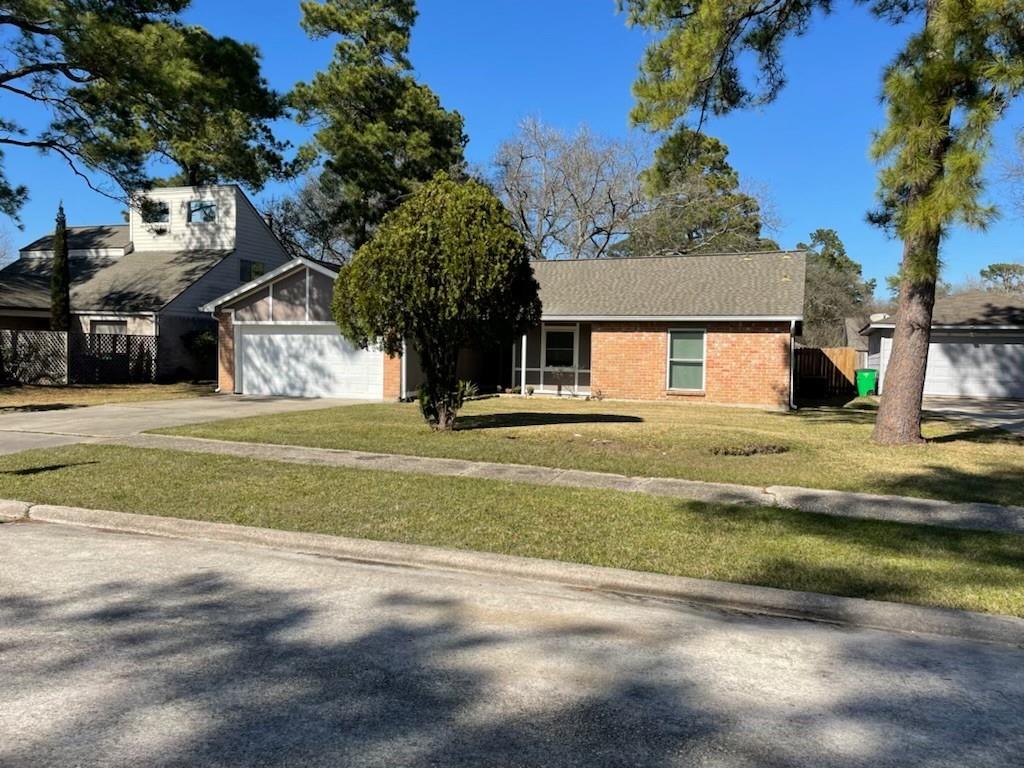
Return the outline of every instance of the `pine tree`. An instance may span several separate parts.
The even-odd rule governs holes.
[[[939,251],[944,235],[956,222],[982,228],[996,212],[981,201],[982,174],[992,141],[992,128],[1024,86],[1024,3],[1016,0],[871,0],[866,3],[877,17],[896,25],[920,24],[885,73],[883,89],[888,125],[874,138],[873,155],[882,165],[879,177],[880,208],[870,218],[903,240],[898,312],[886,382],[873,438],[878,442],[896,444],[921,442],[921,409],[933,308],[940,267]],[[756,0],[619,0],[631,23],[649,27],[659,34],[647,51],[634,92],[638,100],[632,118],[656,130],[667,130],[693,114],[700,124],[709,115],[771,102],[783,87],[782,44],[789,35],[804,35],[810,28],[815,12],[831,13],[831,0],[780,0],[766,4]],[[744,66],[756,60],[759,78],[745,77]]]

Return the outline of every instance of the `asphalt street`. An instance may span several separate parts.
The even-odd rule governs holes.
[[[679,766],[1016,766],[1024,754],[1024,649],[935,637],[873,631],[731,613],[661,600],[633,598],[522,580],[351,562],[242,546],[124,534],[37,523],[0,524],[0,766]]]

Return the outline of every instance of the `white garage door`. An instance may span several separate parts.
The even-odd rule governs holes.
[[[304,397],[339,397],[383,399],[383,354],[378,350],[362,350],[346,341],[334,326],[288,326],[282,328],[260,327],[240,327],[238,362],[241,368],[241,392],[247,394]]]
[[[994,339],[981,337],[957,336],[942,336],[935,334],[930,347],[925,386],[925,395],[1024,398],[1024,338],[1003,337]]]

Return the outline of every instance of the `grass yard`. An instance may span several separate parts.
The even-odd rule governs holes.
[[[467,403],[455,434],[434,434],[425,426],[415,405],[378,404],[227,421],[162,430],[168,433],[246,442],[261,442],[483,460],[754,485],[789,485],[969,501],[1024,505],[1024,441],[1005,432],[981,428],[965,422],[930,420],[925,427],[928,445],[897,448],[874,445],[869,441],[876,413],[869,407],[808,409],[787,413],[682,404],[602,402],[573,400],[494,398]]]
[[[783,510],[733,507],[684,502],[614,491],[553,488],[481,479],[416,476],[366,470],[317,467],[170,451],[82,445],[0,456],[0,497],[382,540],[435,545],[809,591],[1024,616],[1024,537],[835,518]]]
[[[0,388],[0,413],[7,411],[27,411],[58,410],[91,405],[173,399],[203,396],[213,394],[213,386],[209,384],[176,383],[172,384],[141,384],[78,386],[34,386],[30,385]]]

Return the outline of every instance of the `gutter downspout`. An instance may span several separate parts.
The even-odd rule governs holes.
[[[790,338],[790,362],[789,403],[791,410],[797,410],[795,399],[795,335],[796,321],[791,319]]]
[[[400,369],[400,400],[404,400],[408,398],[407,385],[407,351],[406,342],[403,338]]]

